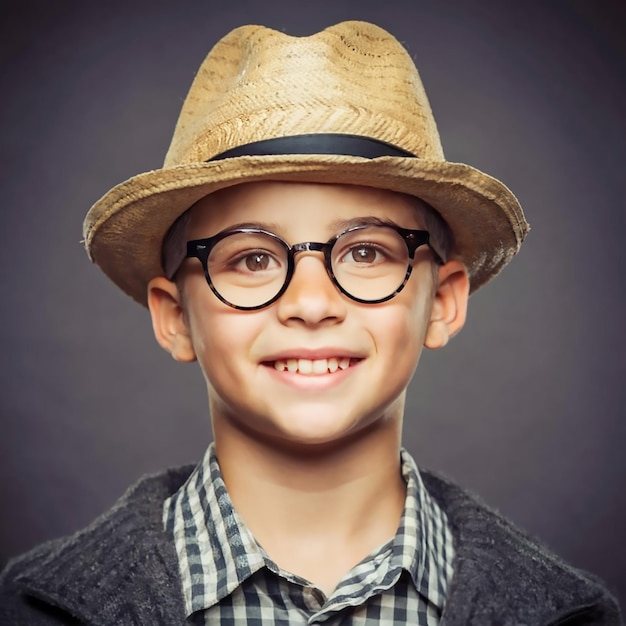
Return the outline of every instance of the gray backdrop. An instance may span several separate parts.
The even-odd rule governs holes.
[[[122,295],[88,262],[80,243],[82,218],[93,200],[130,175],[160,166],[182,101],[196,69],[212,44],[231,27],[257,21],[301,36],[342,19],[370,19],[395,33],[415,56],[437,117],[448,159],[470,163],[502,179],[518,194],[533,228],[519,257],[490,285],[471,298],[467,328],[443,351],[425,354],[411,389],[405,441],[422,465],[438,469],[477,493],[576,565],[596,571],[626,601],[624,457],[625,342],[624,337],[624,219],[625,3],[604,1],[411,0],[306,2],[266,1],[56,2],[2,2],[0,105],[2,127],[0,176],[2,325],[0,563],[46,538],[73,531],[107,508],[140,474],[199,458],[211,436],[202,379],[196,367],[175,364],[155,345],[146,312]]]

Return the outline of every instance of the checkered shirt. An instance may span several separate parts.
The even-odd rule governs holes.
[[[179,491],[164,502],[164,526],[175,542],[182,582],[188,624],[233,626],[244,624],[257,626],[311,624],[368,626],[382,624],[386,626],[439,624],[448,585],[453,573],[454,548],[446,516],[427,492],[412,457],[404,449],[401,454],[402,473],[407,486],[405,506],[396,536],[349,571],[329,597],[309,581],[283,570],[273,562],[254,538],[234,509],[221,475],[212,443],[202,461]]]

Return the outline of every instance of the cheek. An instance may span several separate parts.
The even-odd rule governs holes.
[[[267,323],[262,312],[248,313],[238,311],[218,302],[205,301],[204,306],[195,308],[189,312],[189,321],[193,346],[200,364],[207,380],[211,384],[218,379],[222,380],[235,377],[239,366],[249,358],[258,337]]]
[[[390,366],[408,382],[414,371],[421,354],[426,333],[428,327],[431,304],[428,298],[417,297],[409,292],[402,298],[391,302],[386,310],[381,309],[380,314],[373,322],[374,328],[378,329],[374,337],[379,353],[384,352],[386,356],[391,362]]]
[[[381,329],[380,337],[386,337],[396,344],[400,344],[407,347],[422,346],[429,320],[430,306],[426,299],[407,296],[411,295],[406,293],[406,297],[392,303],[388,310],[377,322],[377,327]]]

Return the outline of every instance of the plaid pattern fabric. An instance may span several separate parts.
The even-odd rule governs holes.
[[[453,572],[454,548],[446,516],[426,491],[412,457],[404,449],[401,454],[402,473],[407,486],[405,508],[395,537],[348,572],[329,597],[307,580],[280,569],[257,543],[234,509],[221,475],[212,443],[202,461],[182,488],[164,503],[164,526],[175,542],[183,586],[188,624],[252,625],[256,626],[310,624],[370,626],[376,624],[395,626],[404,624],[431,626],[439,623],[445,600],[447,587]]]

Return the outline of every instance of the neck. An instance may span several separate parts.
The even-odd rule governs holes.
[[[371,430],[332,446],[280,446],[233,432],[224,424],[214,427],[216,452],[224,480],[236,510],[266,552],[279,566],[311,580],[327,591],[332,589],[341,576],[371,552],[394,536],[403,510],[406,490],[400,469],[400,421],[391,420]],[[329,561],[334,561],[334,571]]]

